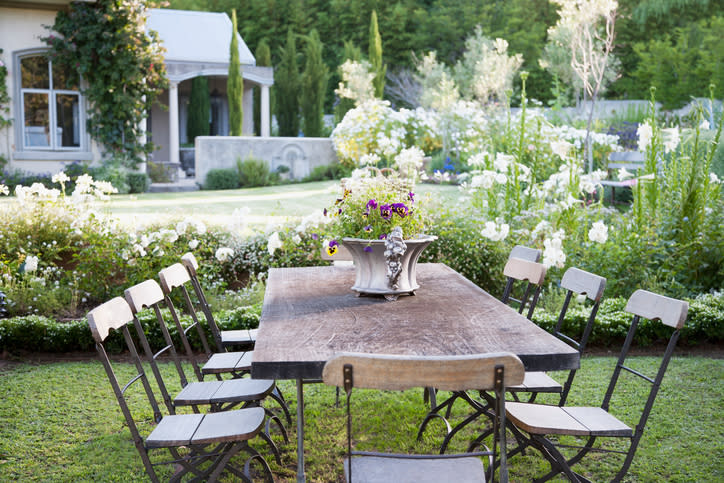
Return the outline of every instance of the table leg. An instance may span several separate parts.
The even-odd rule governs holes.
[[[303,387],[303,383],[302,379],[297,379],[297,450],[298,454],[297,473],[297,483],[305,483],[304,453],[304,410]]]

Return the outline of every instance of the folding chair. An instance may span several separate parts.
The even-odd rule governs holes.
[[[573,347],[582,355],[594,325],[606,283],[606,279],[597,275],[572,267],[564,273],[560,286],[567,291],[553,334]],[[558,405],[564,406],[576,374],[576,369],[569,371],[566,381],[563,386],[545,372],[526,372],[523,384],[508,387],[507,391],[511,393],[515,401],[519,401],[519,393],[529,393],[528,403],[533,403],[539,393],[560,393]],[[561,331],[570,302],[573,296],[584,295],[593,302],[581,337],[577,340]],[[450,431],[441,445],[441,452],[445,451],[452,437],[462,429],[480,416],[486,414],[486,406],[482,405],[469,416]],[[470,443],[469,450],[476,448],[487,436],[489,432],[484,432]]]
[[[250,465],[256,459],[260,464],[268,481],[273,481],[272,473],[265,459],[258,452],[248,445],[248,441],[261,433],[265,420],[264,410],[258,406],[219,413],[171,415],[162,416],[128,327],[134,317],[128,304],[119,296],[89,311],[87,318],[89,326],[96,344],[96,348],[150,480],[154,482],[160,481],[153,466],[165,464],[177,466],[171,481],[180,481],[183,476],[190,474],[199,479],[214,481],[226,470],[245,481],[251,482]],[[104,346],[111,329],[121,330],[136,369],[136,375],[122,387],[117,378]],[[152,409],[156,426],[150,434],[143,440],[126,398],[126,393],[137,380],[141,383]],[[170,452],[171,460],[153,463],[150,456],[151,450],[164,448]],[[245,452],[250,456],[242,470],[231,463],[231,458],[240,452]]]
[[[250,373],[251,368],[252,352],[248,351],[229,352],[222,346],[217,345],[218,352],[212,352],[205,333],[198,320],[196,308],[185,285],[190,284],[191,280],[188,270],[179,262],[159,271],[159,281],[165,297],[166,303],[170,310],[175,323],[180,328],[180,322],[171,298],[175,290],[180,293],[185,304],[186,312],[191,316],[193,323],[183,331],[187,333],[195,327],[203,348],[207,356],[207,360],[200,369],[201,377],[212,373],[221,381],[221,374],[230,374],[238,378]]]
[[[540,255],[540,251],[521,246],[515,246],[511,253],[504,269],[504,275],[508,278],[501,301],[508,304],[512,301],[517,301],[519,305],[518,313],[523,313],[524,309],[528,308],[527,318],[531,319],[539,297],[546,271],[546,266],[533,261],[515,257],[517,255],[533,258]],[[445,451],[450,439],[457,431],[453,432],[453,428],[448,421],[454,404],[459,398],[465,401],[476,411],[474,419],[482,413],[488,413],[488,405],[474,400],[465,391],[456,391],[449,397],[441,403],[437,404],[435,400],[435,393],[437,389],[426,388],[426,394],[430,393],[431,409],[423,420],[418,431],[417,437],[419,441],[431,420],[438,418],[442,420],[446,428],[446,437],[441,447],[441,453]],[[517,281],[528,281],[524,293],[520,300],[512,298],[513,289]],[[466,421],[463,425],[467,425],[470,421]],[[531,300],[531,291],[533,296]]]
[[[221,331],[215,321],[212,314],[206,298],[203,292],[197,273],[199,265],[195,257],[192,253],[188,252],[182,256],[181,262],[188,271],[191,281],[193,287],[216,343],[218,352],[222,352],[226,347],[235,347],[242,350],[252,350],[255,345],[258,329],[227,330]]]
[[[346,393],[347,423],[347,457],[345,461],[345,471],[348,482],[392,482],[396,483],[453,481],[457,483],[486,481],[486,472],[483,462],[478,456],[487,456],[489,461],[487,478],[492,480],[494,475],[493,467],[498,441],[501,448],[505,448],[505,386],[519,383],[523,380],[524,369],[522,363],[515,355],[507,353],[493,353],[472,355],[433,357],[394,355],[352,354],[340,354],[326,363],[323,372],[323,379],[326,384],[344,388]],[[384,390],[404,390],[416,387],[437,387],[444,390],[459,391],[474,388],[483,388],[494,391],[496,404],[495,437],[492,451],[454,455],[418,455],[352,451],[352,425],[351,396],[353,387]],[[500,452],[499,481],[507,482],[508,478],[505,452]]]
[[[506,284],[501,301],[509,306],[512,301],[518,303],[518,313],[522,314],[525,309],[528,309],[526,317],[531,320],[539,298],[546,272],[546,267],[537,262],[511,256],[508,260],[504,268],[504,274],[507,278]],[[525,289],[521,298],[517,299],[513,297],[513,291],[517,282],[527,282]]]
[[[519,446],[509,453],[510,457],[522,451],[525,446],[532,446],[539,450],[551,466],[551,472],[534,481],[545,481],[562,472],[571,482],[591,481],[570,468],[591,451],[625,454],[624,462],[612,481],[621,481],[629,469],[663,378],[688,313],[688,303],[638,289],[628,300],[625,310],[633,315],[633,320],[607,390],[600,407],[587,407],[555,406],[514,402],[508,403],[506,408],[509,420],[514,426],[527,434],[524,445]],[[674,328],[656,376],[652,378],[624,365],[641,317],[651,320],[659,319],[664,325]],[[649,393],[634,430],[609,412],[611,403],[622,369],[652,384]],[[627,452],[593,447],[595,440],[602,437],[624,438],[629,440],[629,447]],[[549,435],[569,435],[588,438],[583,446],[557,444]],[[559,449],[565,447],[579,450],[570,458],[565,457]]]
[[[148,280],[125,290],[125,297],[134,315],[134,322],[138,336],[169,412],[175,414],[176,408],[182,406],[191,406],[196,413],[199,406],[210,406],[212,412],[224,411],[239,405],[243,407],[260,406],[262,401],[267,397],[275,399],[285,411],[288,423],[291,424],[291,418],[285,403],[274,394],[275,381],[258,379],[242,378],[224,380],[189,382],[161,311],[160,305],[165,299],[159,284],[153,280]],[[154,311],[166,345],[157,352],[153,352],[136,315],[142,308],[150,308]],[[168,352],[178,374],[182,389],[173,399],[170,395],[157,364],[157,358]],[[266,434],[261,435],[271,446],[278,460],[280,459],[277,447],[268,436],[269,424],[273,421],[279,428],[286,442],[288,440],[285,427],[277,416],[267,408],[263,408],[268,417]],[[202,377],[183,327],[176,317],[178,336],[189,355],[189,360],[198,378]]]

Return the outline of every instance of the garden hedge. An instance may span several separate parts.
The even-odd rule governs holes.
[[[66,322],[59,322],[47,317],[32,315],[0,320],[0,350],[11,353],[19,351],[52,352],[90,351],[95,346],[85,319]],[[687,322],[681,333],[681,345],[695,346],[700,344],[724,342],[724,293],[707,294],[688,300],[690,305]],[[631,321],[631,315],[624,311],[626,300],[622,298],[610,298],[601,304],[589,345],[602,346],[619,346],[625,337]],[[258,328],[261,310],[261,304],[216,312],[215,319],[222,330]],[[651,346],[667,339],[670,329],[657,322],[642,320],[634,343],[639,347]],[[156,348],[166,345],[152,311],[146,310],[137,316],[151,345]],[[562,331],[571,335],[581,335],[589,312],[583,307],[573,307],[568,311]],[[533,320],[544,329],[551,330],[557,320],[557,314],[539,310]],[[120,333],[113,333],[107,346],[109,351],[117,353],[122,352],[125,346]],[[202,348],[194,330],[188,333],[192,344],[197,351]],[[203,316],[199,313],[199,318],[210,339],[211,334]],[[166,321],[171,322],[169,311],[165,308],[162,312]],[[184,325],[191,323],[191,317],[186,315],[181,318]],[[169,328],[173,338],[177,332],[172,324]]]

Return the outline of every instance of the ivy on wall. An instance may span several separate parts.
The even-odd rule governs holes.
[[[125,159],[133,167],[155,148],[153,144],[144,140],[140,127],[142,121],[146,119],[154,102],[168,85],[161,47],[156,32],[145,32],[145,20],[149,3],[145,0],[99,0],[93,3],[73,2],[67,11],[60,11],[56,17],[54,25],[45,27],[52,33],[43,39],[50,47],[49,55],[52,61],[63,65],[78,73],[85,82],[81,89],[89,104],[87,126],[90,136],[102,144],[106,155],[115,159]]]
[[[9,112],[9,106],[10,98],[7,89],[6,78],[7,80],[8,70],[1,58],[0,61],[0,131],[11,124],[11,119],[6,117]],[[6,158],[0,153],[0,168],[3,168],[7,162]],[[4,50],[0,47],[0,55]]]

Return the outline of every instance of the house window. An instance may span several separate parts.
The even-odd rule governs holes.
[[[79,91],[79,77],[62,66],[55,64],[42,54],[36,54],[20,57],[20,97],[22,121],[22,144],[24,150],[79,151],[84,134],[83,115],[81,107],[82,98]]]

